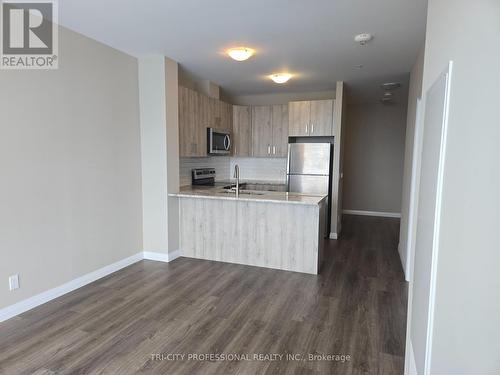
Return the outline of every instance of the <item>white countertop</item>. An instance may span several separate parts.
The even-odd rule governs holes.
[[[324,195],[316,195],[296,193],[280,192],[260,191],[242,190],[237,198],[235,192],[226,192],[223,188],[219,187],[195,186],[185,186],[180,188],[180,192],[168,194],[170,196],[185,198],[195,198],[218,199],[249,201],[261,202],[282,203],[294,204],[317,205],[321,203],[328,196]]]

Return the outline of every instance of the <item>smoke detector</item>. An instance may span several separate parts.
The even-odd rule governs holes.
[[[364,45],[368,42],[372,40],[373,36],[371,34],[367,33],[361,33],[363,34],[359,34],[354,37],[354,41],[358,43],[363,46]]]

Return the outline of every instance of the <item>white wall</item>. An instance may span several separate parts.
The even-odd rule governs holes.
[[[410,203],[410,199],[412,175],[412,166],[414,162],[414,149],[417,103],[417,99],[421,98],[422,94],[422,86],[425,45],[420,50],[416,61],[410,74],[410,78],[408,100],[408,109],[407,113],[404,155],[403,182],[402,191],[401,214],[399,245],[399,252],[407,280],[409,280],[410,269],[406,269],[408,257],[411,245],[408,241],[409,235],[408,230]]]
[[[59,69],[52,71],[0,71],[0,276],[0,309],[142,251],[141,169],[137,65],[137,59],[63,28],[59,28],[60,54]],[[20,289],[8,292],[8,275],[20,273]]]
[[[500,2],[496,0],[469,1],[465,0],[429,0],[425,54],[423,90],[424,94],[451,59],[454,63],[450,102],[447,144],[445,159],[439,248],[438,253],[436,291],[431,354],[431,374],[462,374],[491,375],[500,373],[499,339],[500,335],[500,299],[497,294],[500,289],[500,258],[498,232],[500,225],[500,175],[499,171],[500,149],[498,145],[500,134],[498,111],[498,89],[500,85],[500,49],[492,36],[500,35]],[[415,316],[411,319],[426,319]]]
[[[142,161],[143,207],[143,251],[167,254],[178,250],[179,245],[178,202],[176,198],[169,198],[167,193],[176,193],[179,187],[178,89],[177,63],[162,56],[143,57],[139,61],[140,117]]]
[[[401,200],[406,119],[406,101],[391,105],[385,105],[381,103],[349,104],[347,108],[347,118],[345,147],[343,201],[343,209],[348,210],[375,211],[380,212],[401,213]]]

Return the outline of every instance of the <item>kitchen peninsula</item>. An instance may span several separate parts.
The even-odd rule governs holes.
[[[237,196],[235,192],[216,187],[182,187],[180,192],[171,195],[179,198],[180,220],[180,245],[184,256],[194,258],[242,264],[314,274],[318,274],[323,256],[323,245],[325,230],[326,196],[301,194],[284,192],[242,191]]]

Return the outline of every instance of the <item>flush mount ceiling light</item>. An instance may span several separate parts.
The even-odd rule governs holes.
[[[288,73],[277,73],[269,76],[275,83],[280,84],[286,83],[292,76]]]
[[[354,41],[358,43],[362,46],[367,45],[365,44],[372,40],[373,36],[371,34],[367,33],[361,33],[363,34],[359,34],[354,37]]]
[[[401,87],[401,83],[397,82],[387,82],[389,83],[385,83],[381,84],[381,88],[385,90],[395,90]]]
[[[232,48],[227,51],[227,54],[233,59],[237,61],[244,61],[250,58],[255,52],[256,51],[252,49],[247,47],[238,47],[236,48]]]

